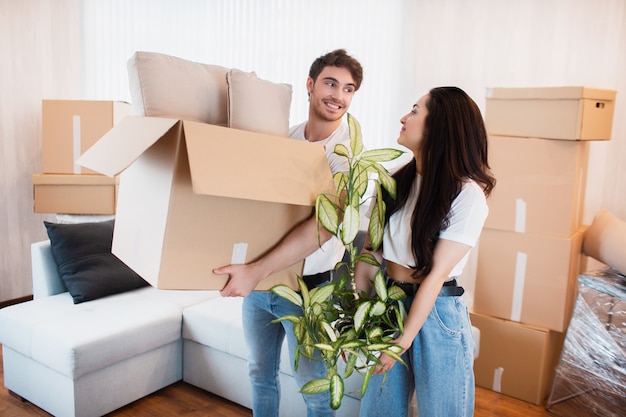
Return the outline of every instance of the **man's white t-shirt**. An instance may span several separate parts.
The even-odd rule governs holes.
[[[345,248],[339,238],[334,236],[320,247],[320,248],[305,259],[303,275],[311,275],[326,271],[333,270],[336,264],[342,260],[345,250]],[[349,128],[346,122],[343,120],[339,127],[329,136],[324,140],[313,142],[314,144],[324,146],[331,171],[333,175],[337,172],[346,172],[350,169],[347,159],[334,153],[335,144],[343,143],[349,149],[350,145]],[[289,135],[291,138],[299,140],[306,140],[304,133],[307,121],[290,128]]]
[[[475,181],[467,181],[463,186],[459,194],[452,203],[448,227],[440,231],[439,238],[458,242],[472,247],[476,245],[488,214],[488,208],[484,192]],[[418,195],[421,177],[418,175],[404,207],[393,214],[386,225],[383,240],[383,258],[408,268],[415,268],[415,260],[412,252],[411,225],[411,219]],[[454,267],[448,276],[452,277],[460,275],[469,257],[469,251]]]

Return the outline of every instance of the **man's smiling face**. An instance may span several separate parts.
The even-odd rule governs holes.
[[[312,115],[310,115],[326,121],[335,121],[339,119],[347,112],[356,89],[355,83],[349,70],[345,68],[333,66],[327,66],[321,72],[315,81],[309,77],[307,80],[307,89],[309,93]]]

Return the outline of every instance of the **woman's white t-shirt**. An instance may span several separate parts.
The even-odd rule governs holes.
[[[458,242],[472,247],[476,245],[488,214],[488,208],[484,192],[475,181],[467,181],[452,204],[448,226],[440,231],[439,238]],[[414,268],[416,263],[412,253],[411,226],[411,219],[417,199],[422,176],[418,175],[404,207],[393,214],[386,225],[383,240],[383,258],[408,268]],[[454,267],[448,276],[452,277],[460,275],[469,257],[469,251]]]

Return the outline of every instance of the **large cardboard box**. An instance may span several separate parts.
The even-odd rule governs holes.
[[[118,122],[132,113],[132,107],[128,103],[116,101],[62,100],[42,100],[42,172],[54,174],[93,174],[93,171],[81,167],[75,163],[79,156],[88,149]]]
[[[474,364],[474,368],[476,385],[502,393],[535,404],[542,404],[549,394],[561,350],[563,345],[564,333],[556,332],[540,327],[527,325],[471,312],[470,316],[472,324],[480,330],[480,354]]]
[[[542,327],[561,332],[566,330],[572,311],[576,293],[576,278],[579,271],[583,233],[581,229],[568,238],[501,231],[492,229],[483,229],[479,244],[473,309],[477,313]]]
[[[589,151],[589,141],[559,141],[543,139],[510,137],[489,135],[489,159],[490,165],[497,180],[497,184],[488,200],[490,212],[484,227],[521,233],[542,234],[569,238],[581,225],[583,215]]]
[[[34,213],[79,214],[114,214],[116,203],[117,179],[102,175],[94,174],[32,174],[33,187]]]
[[[311,215],[318,193],[333,191],[334,187],[330,170],[323,147],[302,141],[199,123],[172,119],[130,116],[117,125],[80,158],[79,163],[111,177],[121,172],[112,252],[155,287],[166,289],[222,289],[228,277],[213,275],[212,268],[234,263],[246,263],[259,257],[279,242],[286,233]],[[297,289],[296,275],[302,273],[302,261],[263,280],[257,289],[268,289],[279,283],[285,283]]]
[[[611,136],[616,91],[579,86],[568,87],[508,88],[487,88],[485,120],[488,133],[496,135],[513,136],[568,140],[609,140]]]

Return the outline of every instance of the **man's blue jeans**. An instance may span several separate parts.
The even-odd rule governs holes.
[[[243,327],[249,354],[248,362],[250,380],[252,385],[252,393],[253,413],[254,417],[278,417],[279,413],[280,394],[280,386],[278,377],[281,349],[285,336],[287,337],[291,366],[297,383],[300,388],[307,382],[313,379],[326,377],[326,365],[321,361],[310,360],[301,355],[299,361],[297,371],[293,370],[295,353],[297,346],[297,341],[293,332],[292,322],[284,321],[277,323],[271,323],[275,319],[289,314],[302,315],[300,307],[270,292],[262,291],[256,291],[247,296],[243,303]],[[329,392],[317,394],[303,395],[308,410],[307,417],[333,417],[334,413],[329,404],[330,400]]]
[[[418,415],[428,417],[472,417],[474,408],[474,383],[473,362],[475,347],[468,311],[464,301],[459,296],[439,296],[425,323],[414,340],[412,345],[402,356],[408,367],[396,363],[383,382],[383,375],[373,375],[361,404],[360,417],[378,417],[383,416],[406,417],[413,390],[416,394]],[[414,297],[405,298],[405,304],[408,312]]]

